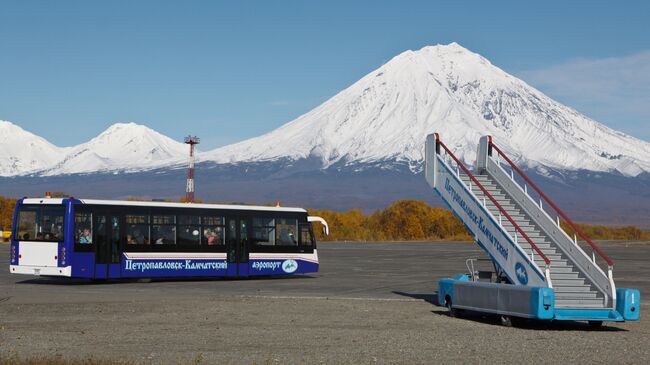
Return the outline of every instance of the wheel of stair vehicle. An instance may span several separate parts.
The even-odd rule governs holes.
[[[512,327],[513,325],[513,321],[511,316],[504,315],[500,315],[500,324],[506,327]]]
[[[598,328],[602,327],[603,321],[588,321],[589,326],[592,328]]]
[[[453,308],[451,299],[448,296],[445,300],[445,305],[448,311],[448,315],[451,317],[456,317],[459,315],[459,311],[457,309]]]

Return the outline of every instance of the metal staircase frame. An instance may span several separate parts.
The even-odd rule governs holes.
[[[436,133],[427,137],[425,167],[425,176],[430,186],[437,190],[450,207],[457,206],[453,211],[475,237],[477,242],[501,269],[511,282],[526,286],[545,287],[552,288],[550,269],[551,262],[492,195],[440,139]],[[534,253],[527,254],[517,242],[523,238],[543,260],[546,264],[542,270],[535,262]],[[494,216],[486,206],[486,201],[478,198],[473,191],[477,187],[499,209],[499,216]],[[537,275],[526,276],[525,283],[518,279],[517,269],[527,270],[522,261]],[[503,228],[502,223],[505,218],[515,227],[515,232],[512,236]],[[461,169],[470,179],[470,183],[466,185],[460,177]],[[448,156],[456,165],[455,171],[442,156]],[[477,217],[476,210],[488,218]],[[504,252],[512,252],[517,253],[512,255],[506,254],[499,255]]]
[[[493,142],[490,136],[480,138],[475,176],[440,139],[438,133],[427,136],[425,151],[425,178],[465,226],[494,263],[495,269],[506,277],[510,283],[479,281],[471,268],[472,274],[440,279],[437,296],[439,305],[447,306],[452,313],[457,308],[501,315],[550,320],[582,320],[598,325],[605,321],[639,320],[640,294],[636,289],[615,288],[613,277],[613,262],[590,240],[578,228]],[[560,217],[575,231],[573,240],[561,227]],[[591,258],[579,244],[578,235],[593,250]],[[596,255],[607,264],[607,273],[597,264]],[[543,206],[551,206],[557,214],[555,221]],[[582,289],[573,288],[571,281],[580,281]],[[551,280],[552,275],[557,280],[555,289]],[[557,262],[551,267],[551,257]],[[530,189],[539,195],[533,197]],[[501,158],[508,164],[502,164]]]
[[[613,278],[613,261],[608,257],[587,237],[577,227],[559,207],[547,197],[503,151],[496,146],[490,136],[485,136],[480,139],[477,160],[477,170],[484,171],[508,192],[510,196],[527,214],[563,254],[569,258],[573,265],[588,281],[593,286],[605,296],[605,307],[616,308],[616,289]],[[578,243],[577,236],[581,237],[595,251],[590,258]],[[563,218],[576,234],[573,239],[561,228],[559,216]],[[596,252],[607,264],[607,275],[600,267],[596,261]],[[552,219],[544,207],[543,201],[548,206],[552,207],[558,215],[556,220]],[[536,202],[530,194],[528,187],[532,188],[540,197]],[[505,161],[510,169],[510,173],[502,166],[501,159]],[[520,184],[515,178],[515,173],[523,179],[524,183]]]

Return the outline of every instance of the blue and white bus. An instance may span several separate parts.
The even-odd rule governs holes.
[[[321,217],[309,217],[305,209],[279,207],[100,200],[36,198],[18,199],[14,216],[10,253],[10,273],[97,279],[155,277],[244,277],[260,275],[277,275],[313,273],[318,271],[319,261],[311,222],[320,221],[327,232],[327,224]]]

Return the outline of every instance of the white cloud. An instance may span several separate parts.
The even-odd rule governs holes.
[[[621,129],[636,136],[646,139],[650,138],[650,51],[645,51],[627,56],[598,59],[576,59],[557,65],[541,69],[520,72],[519,76],[532,85],[538,88],[550,96],[615,129]]]

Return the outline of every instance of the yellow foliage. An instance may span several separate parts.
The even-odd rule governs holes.
[[[641,230],[640,228],[634,226],[612,227],[598,225],[576,224],[577,228],[585,234],[590,240],[650,240],[650,232]],[[564,231],[571,237],[573,237],[574,231],[565,221],[561,221],[560,224]],[[581,240],[580,235],[576,239]]]
[[[410,200],[399,200],[382,210],[378,210],[369,215],[364,214],[360,209],[355,208],[345,212],[340,212],[325,210],[309,210],[309,214],[323,217],[328,222],[330,229],[329,237],[324,237],[319,223],[314,223],[316,236],[320,240],[331,240],[336,241],[351,240],[355,241],[428,240],[472,240],[471,236],[451,211],[447,209],[431,207],[422,201]],[[591,240],[650,240],[650,232],[633,226],[615,227],[596,225],[577,224],[578,228],[586,234]],[[11,230],[16,199],[0,196],[0,230],[7,231]],[[561,222],[562,226],[569,235],[573,236],[573,231],[565,222]],[[137,201],[143,200],[134,196],[126,200]],[[56,195],[66,196],[65,192]]]
[[[330,226],[330,236],[324,237],[318,226],[315,230],[319,240],[340,240],[375,241],[402,240],[438,240],[442,239],[465,240],[470,240],[471,237],[460,222],[449,210],[431,207],[422,201],[408,200],[402,200],[395,202],[386,209],[376,211],[368,216],[358,209],[352,209],[346,212],[336,212],[325,210],[309,210],[310,214],[323,217]]]
[[[13,214],[15,207],[16,203],[16,199],[7,198],[0,196],[0,231],[3,231],[3,236],[0,237],[0,241],[9,239],[4,233],[5,232],[11,232],[13,221]]]
[[[386,209],[378,210],[367,216],[358,209],[352,209],[346,212],[338,212],[326,210],[309,210],[309,214],[323,217],[329,224],[330,234],[327,238],[323,234],[319,223],[314,223],[317,239],[328,241],[342,241],[346,240],[359,241],[423,240],[472,240],[472,237],[452,212],[447,209],[431,207],[422,201],[408,200],[401,200],[395,202]],[[612,227],[581,224],[577,226],[592,240],[650,240],[650,233],[634,226],[620,227]],[[574,232],[563,222],[562,226],[571,236]]]

